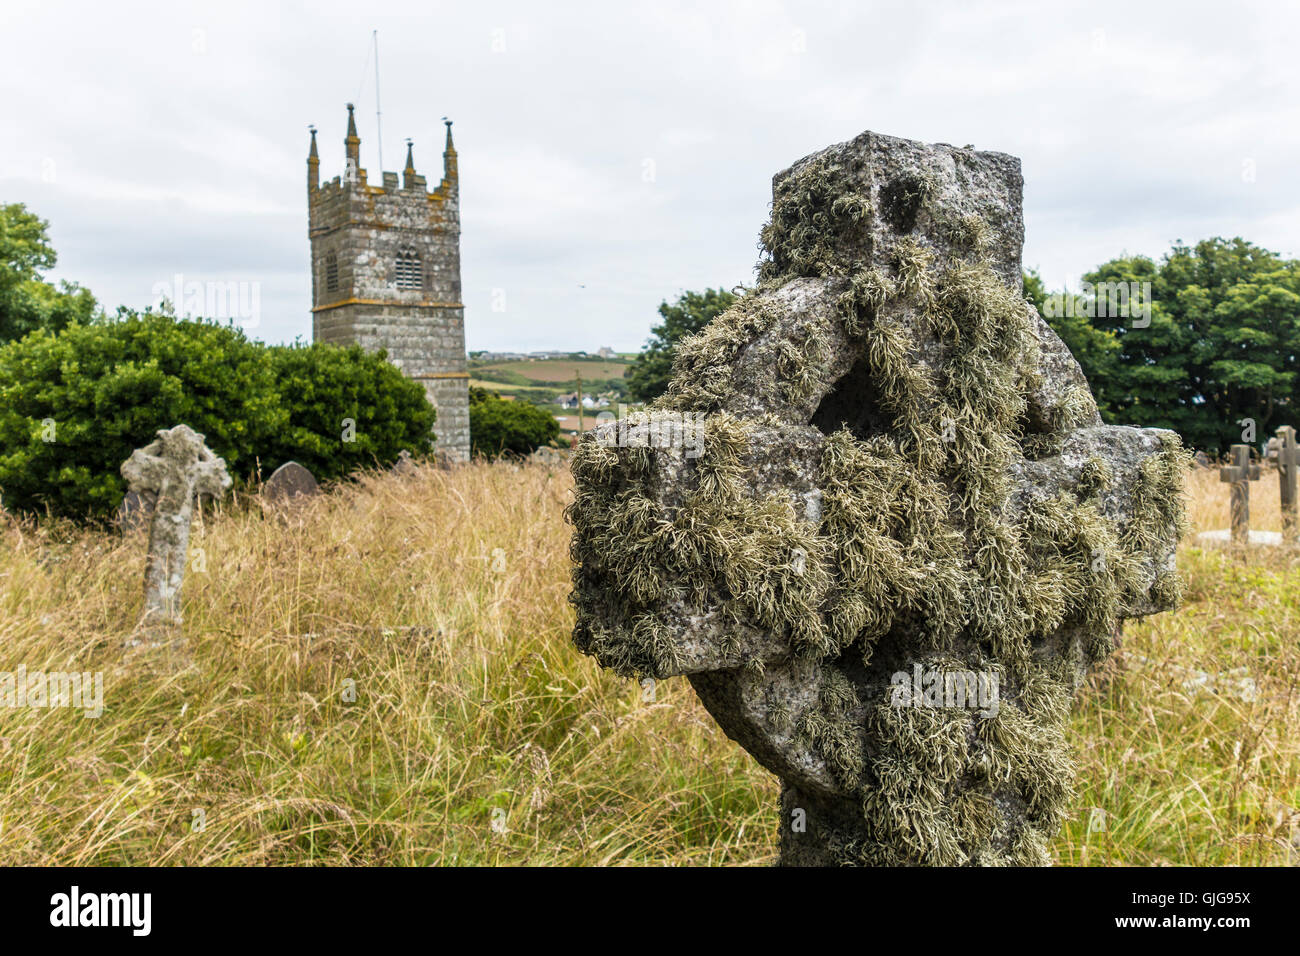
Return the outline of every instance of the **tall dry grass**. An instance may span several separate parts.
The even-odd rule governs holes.
[[[602,672],[569,644],[567,528],[559,517],[571,487],[566,473],[535,465],[477,464],[457,470],[368,476],[283,514],[242,498],[205,517],[193,540],[197,564],[184,585],[189,665],[123,650],[140,611],[145,531],[117,534],[0,520],[0,669],[103,671],[106,711],[96,720],[69,709],[0,709],[0,864],[765,864],[775,860],[777,783],[717,728],[681,678],[659,683],[652,694]],[[1081,694],[1073,722],[1081,774],[1076,812],[1055,846],[1062,864],[1292,862],[1300,765],[1297,759],[1297,578],[1290,554],[1227,555],[1183,548],[1189,603],[1183,611],[1129,624],[1122,652]],[[1204,473],[1193,476],[1191,514],[1203,526],[1226,526],[1226,490]],[[1257,527],[1269,527],[1267,484],[1255,485]],[[1239,693],[1243,675],[1256,682],[1255,696]]]
[[[1179,611],[1127,623],[1122,648],[1092,679],[1077,703],[1073,718],[1079,772],[1077,810],[1054,847],[1062,864],[1126,865],[1295,865],[1300,862],[1300,565],[1295,549],[1266,547],[1227,550],[1198,547],[1197,532],[1229,528],[1229,488],[1219,481],[1217,468],[1189,473],[1187,507],[1193,530],[1180,549],[1179,566],[1186,585],[1185,603]],[[1266,471],[1250,488],[1252,529],[1281,531],[1278,474]]]
[[[122,536],[8,523],[0,547],[0,669],[104,671],[106,712],[96,720],[67,709],[0,710],[0,864],[445,864],[760,863],[772,860],[774,785],[709,719],[683,681],[660,683],[649,701],[645,690],[605,674],[569,645],[573,614],[566,603],[568,530],[559,517],[569,489],[568,473],[502,464],[445,472],[424,468],[415,477],[369,476],[280,517],[243,500],[208,518],[192,540],[207,566],[186,579],[184,609],[191,667],[176,669],[121,648],[140,611],[145,531]]]

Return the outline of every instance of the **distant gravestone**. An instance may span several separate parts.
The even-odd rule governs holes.
[[[294,499],[315,496],[319,491],[319,486],[311,472],[303,466],[293,461],[288,461],[277,468],[263,486],[262,493],[263,499],[269,502],[282,502]]]
[[[1297,481],[1300,470],[1300,449],[1297,445],[1296,430],[1291,426],[1282,426],[1277,429],[1275,438],[1269,441],[1276,441],[1277,445],[1274,466],[1279,472],[1280,507],[1283,526],[1283,536],[1287,544],[1300,544],[1300,522],[1297,518]]]
[[[1249,482],[1258,480],[1261,473],[1260,466],[1251,462],[1252,446],[1244,444],[1233,444],[1230,451],[1230,464],[1219,468],[1220,483],[1230,483],[1231,539],[1235,544],[1250,544]]]
[[[146,624],[181,624],[180,594],[185,572],[194,502],[199,495],[219,497],[232,485],[224,461],[206,448],[203,435],[182,424],[170,429],[159,430],[155,442],[133,452],[120,468],[131,492],[154,497],[144,588]]]
[[[1210,469],[1212,464],[1204,451],[1196,451],[1193,459],[1196,467],[1202,469]]]
[[[418,473],[418,467],[408,450],[402,449],[399,453],[398,459],[393,465],[391,469],[393,473],[404,476],[410,476]]]
[[[563,467],[569,461],[569,450],[556,448],[551,446],[540,446],[529,457],[530,461],[550,467]]]
[[[670,390],[651,409],[585,434],[572,458],[575,644],[610,669],[646,681],[684,674],[725,732],[782,780],[780,860],[784,864],[1040,864],[1071,803],[1072,764],[1065,734],[1070,698],[1089,668],[1111,653],[1122,618],[1151,614],[1179,602],[1173,552],[1183,528],[1181,485],[1189,460],[1172,431],[1103,426],[1081,369],[1022,293],[1022,172],[1012,156],[866,134],[806,158],[777,176],[758,287],[678,348]]]

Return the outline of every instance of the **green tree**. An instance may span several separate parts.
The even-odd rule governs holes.
[[[1149,326],[1101,307],[1096,296],[1074,297],[1085,306],[1083,319],[1048,319],[1074,351],[1095,391],[1106,399],[1102,412],[1107,422],[1169,428],[1179,432],[1189,446],[1215,453],[1242,439],[1244,419],[1253,420],[1258,442],[1281,424],[1295,424],[1300,395],[1300,265],[1241,239],[1212,238],[1190,246],[1177,242],[1158,264],[1145,257],[1114,258],[1083,277],[1092,287],[1104,283],[1150,283],[1152,300]],[[1093,348],[1095,332],[1112,339],[1115,345]]]
[[[677,343],[683,338],[700,330],[715,317],[728,309],[737,297],[731,292],[719,288],[696,292],[684,292],[675,303],[662,302],[657,310],[664,321],[652,328],[653,335],[628,369],[625,378],[628,394],[633,401],[648,402],[663,394],[671,378],[673,357]]]
[[[524,402],[503,400],[497,394],[474,386],[469,395],[471,445],[473,454],[493,458],[505,453],[525,455],[559,438],[559,424],[549,412]]]
[[[0,347],[0,493],[7,508],[26,511],[45,511],[74,518],[111,514],[126,490],[118,469],[131,451],[148,443],[158,429],[186,423],[205,435],[208,446],[225,459],[233,477],[253,470],[256,457],[288,424],[288,411],[281,407],[267,350],[246,340],[240,331],[207,323],[178,321],[169,316],[147,313],[139,315],[125,314],[116,322],[92,326],[72,325],[57,334],[43,328]]]
[[[64,279],[57,287],[39,277],[42,272],[54,267],[58,258],[48,238],[48,223],[26,209],[25,205],[16,203],[0,206],[0,342],[16,339],[38,329],[60,330],[75,322],[87,323],[95,316],[96,302],[90,291]]]
[[[1094,327],[1086,316],[1086,304],[1083,297],[1067,292],[1049,294],[1037,270],[1027,270],[1024,275],[1025,295],[1070,350],[1084,371],[1101,413],[1106,420],[1115,411],[1112,395],[1115,385],[1113,367],[1120,342],[1113,333]],[[1070,308],[1065,308],[1066,298],[1071,300]]]

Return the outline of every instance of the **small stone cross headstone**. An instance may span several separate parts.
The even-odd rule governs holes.
[[[156,439],[144,448],[135,450],[120,468],[130,490],[141,495],[152,494],[155,498],[148,549],[144,587],[145,606],[144,621],[148,624],[180,624],[179,600],[186,566],[193,507],[197,495],[219,497],[232,484],[224,462],[204,445],[204,436],[182,424],[170,429],[158,430]]]
[[[309,470],[295,461],[288,461],[277,468],[266,482],[262,490],[262,497],[269,502],[289,501],[296,498],[313,496],[320,490],[317,481]]]
[[[1280,426],[1275,433],[1278,443],[1276,466],[1279,472],[1280,502],[1283,527],[1283,541],[1289,544],[1300,543],[1300,524],[1297,520],[1297,475],[1300,468],[1300,451],[1297,447],[1295,429],[1291,426]]]
[[[1122,619],[1173,608],[1179,600],[1174,551],[1183,526],[1181,484],[1189,460],[1168,430],[1105,426],[1073,355],[1022,295],[1022,176],[1014,156],[866,134],[803,159],[777,176],[757,288],[678,347],[669,392],[650,409],[587,432],[572,455],[575,645],[618,673],[641,680],[685,675],[724,732],[782,780],[780,857],[782,864],[1040,864],[1071,803],[1072,764],[1066,738],[1069,700],[1089,668],[1110,654]]]
[[[1249,543],[1249,482],[1260,478],[1260,465],[1251,463],[1251,446],[1244,444],[1233,444],[1230,451],[1230,465],[1221,466],[1219,473],[1220,483],[1231,483],[1231,540],[1235,543],[1244,545]]]

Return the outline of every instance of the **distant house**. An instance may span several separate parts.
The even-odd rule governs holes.
[[[612,359],[617,357],[617,353],[611,348],[606,346],[598,349],[597,355],[603,359]]]
[[[591,394],[583,394],[581,401],[582,407],[586,409],[607,408],[610,404],[610,400],[604,396],[595,396]],[[559,395],[555,401],[560,407],[569,409],[578,407],[578,392]]]
[[[531,361],[541,360],[562,359],[568,359],[587,356],[586,351],[579,351],[573,352],[554,350],[546,351],[535,351],[527,353],[527,359]]]

